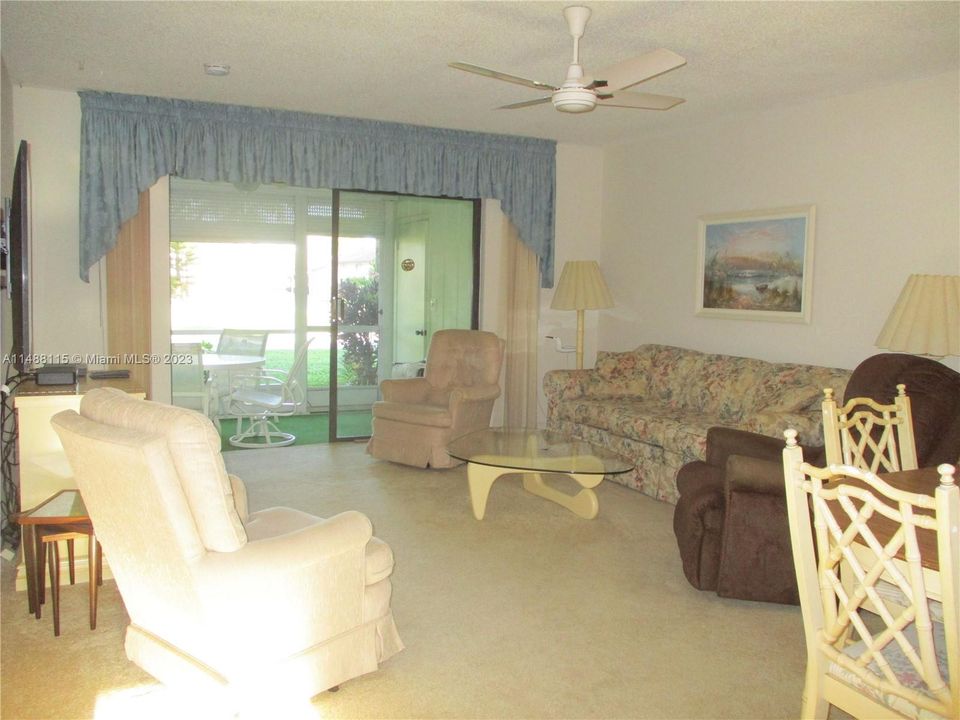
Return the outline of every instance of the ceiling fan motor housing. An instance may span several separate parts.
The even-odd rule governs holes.
[[[582,67],[576,60],[569,66],[564,83],[552,95],[552,104],[558,111],[572,113],[580,113],[592,111],[597,103],[596,93],[584,85]],[[577,8],[567,8],[572,11]]]
[[[552,94],[552,104],[558,111],[572,113],[580,113],[592,111],[598,102],[594,91],[581,87],[561,87]]]

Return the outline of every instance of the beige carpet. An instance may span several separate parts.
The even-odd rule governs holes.
[[[494,484],[483,522],[471,515],[464,467],[446,471],[419,471],[374,460],[364,454],[362,444],[335,444],[227,453],[228,468],[246,480],[252,509],[284,504],[326,516],[352,508],[366,513],[395,553],[393,609],[406,649],[374,673],[345,684],[339,693],[319,695],[308,709],[275,711],[272,717],[377,718],[787,718],[798,716],[805,654],[799,608],[726,600],[694,590],[684,579],[671,527],[672,507],[610,482],[599,486],[600,516],[588,522],[549,502],[523,492],[518,476],[505,477]],[[115,584],[108,580],[101,595],[99,628],[91,632],[86,626],[86,585],[63,589],[62,636],[55,640],[48,611],[39,622],[27,615],[25,593],[14,593],[12,565],[5,561],[2,579],[2,719],[47,718],[209,717],[162,688],[124,658],[122,640],[126,618]]]

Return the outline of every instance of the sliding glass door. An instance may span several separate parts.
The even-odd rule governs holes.
[[[331,367],[338,364],[330,402],[332,440],[369,435],[369,427],[363,424],[373,402],[379,397],[379,382],[387,378],[413,376],[422,370],[432,332],[442,328],[475,328],[479,293],[474,276],[480,240],[474,217],[478,209],[473,201],[402,196],[364,192],[335,192],[336,223],[333,228],[331,287],[338,289],[331,303],[336,348],[331,347]]]
[[[379,266],[383,246],[390,234],[391,210],[390,196],[335,191],[332,196],[332,221],[329,243],[316,251],[325,254],[316,258],[317,267],[326,275],[320,294],[311,283],[310,297],[329,321],[327,334],[329,375],[328,403],[331,441],[369,436],[371,431],[371,405],[377,399],[380,331],[382,316]]]
[[[271,330],[266,364],[290,366],[295,349],[309,339],[310,347],[301,381],[308,390],[303,413],[329,413],[329,440],[369,436],[370,410],[384,378],[415,376],[424,364],[431,334],[441,328],[476,328],[479,291],[476,283],[479,252],[479,201],[273,186],[242,190],[228,184],[175,180],[171,181],[171,316],[174,341],[193,339],[215,346],[220,330],[226,327]]]

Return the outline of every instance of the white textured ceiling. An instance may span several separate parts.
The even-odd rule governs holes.
[[[662,46],[685,56],[687,65],[632,89],[684,97],[688,102],[666,112],[604,108],[582,115],[561,115],[548,104],[515,111],[495,110],[497,106],[538,97],[538,91],[450,69],[446,63],[459,60],[559,85],[573,50],[561,10],[570,2],[185,2],[43,2],[4,0],[0,6],[1,53],[14,84],[70,90],[91,89],[261,106],[452,128],[532,136],[593,145],[622,141],[665,128],[705,123],[728,114],[759,112],[813,98],[847,93],[958,69],[960,65],[960,2],[586,2],[594,10],[580,49],[586,73]],[[228,78],[209,77],[202,72],[204,62],[231,65]]]

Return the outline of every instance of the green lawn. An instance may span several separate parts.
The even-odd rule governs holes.
[[[278,418],[277,424],[282,431],[293,433],[296,437],[295,445],[303,445],[328,442],[329,426],[329,415],[325,413],[309,414]],[[338,435],[344,438],[357,437],[369,437],[371,433],[371,413],[368,409],[357,411],[341,411],[338,415]],[[222,418],[220,432],[223,451],[231,451],[240,449],[229,444],[229,437],[236,432],[236,419]]]
[[[307,360],[307,375],[308,387],[315,388],[321,387],[325,388],[330,386],[330,349],[309,349]],[[294,350],[272,350],[268,349],[265,354],[266,358],[265,368],[288,371],[293,363],[295,353]],[[343,352],[340,352],[338,358],[338,373],[337,377],[339,385],[356,385],[356,375],[346,365],[343,361]]]

